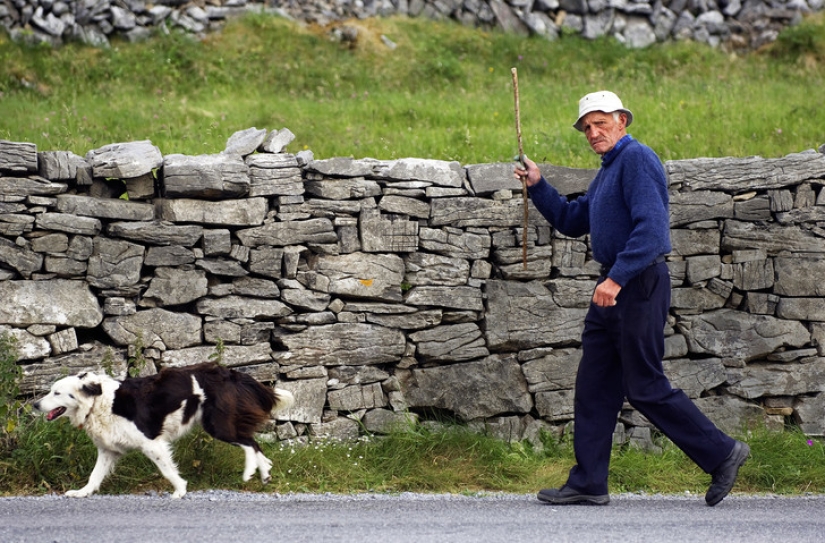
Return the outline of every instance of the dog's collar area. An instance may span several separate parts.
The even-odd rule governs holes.
[[[95,396],[92,400],[92,405],[83,420],[77,427],[79,429],[83,429],[84,425],[85,427],[86,422],[94,410],[94,406],[96,402],[96,398]]]

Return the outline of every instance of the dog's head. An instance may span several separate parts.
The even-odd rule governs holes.
[[[102,394],[101,380],[98,375],[91,373],[82,373],[77,375],[65,377],[55,382],[52,386],[48,394],[33,404],[36,410],[46,413],[46,420],[52,421],[66,415],[75,427],[82,425],[94,402],[94,398]]]

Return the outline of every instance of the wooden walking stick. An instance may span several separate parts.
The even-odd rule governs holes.
[[[517,159],[524,167],[524,159],[520,119],[519,96],[518,79],[517,68],[513,67],[511,71],[513,82],[515,110],[515,124],[517,137],[518,151],[518,155]],[[523,269],[527,270],[527,237],[529,225],[528,196],[526,179],[522,179],[523,214],[522,251]]]

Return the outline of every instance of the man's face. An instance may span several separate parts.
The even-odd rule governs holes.
[[[620,113],[618,120],[614,119],[614,114],[595,111],[585,115],[582,121],[582,125],[584,133],[592,149],[599,155],[603,155],[613,149],[615,145],[626,133],[626,125],[627,117],[625,113]]]

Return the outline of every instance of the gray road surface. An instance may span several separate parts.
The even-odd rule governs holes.
[[[59,496],[0,498],[0,543],[174,542],[178,543],[259,542],[412,543],[445,542],[468,543],[499,542],[654,542],[658,543],[779,542],[805,543],[825,540],[825,496],[780,497],[732,495],[715,508],[706,507],[702,496],[617,495],[607,507],[577,506],[554,507],[540,503],[531,495],[488,495],[478,496],[403,494],[316,495],[304,494],[284,495],[213,491],[189,493],[183,500],[171,500],[168,495],[96,496],[84,499],[71,499]]]

